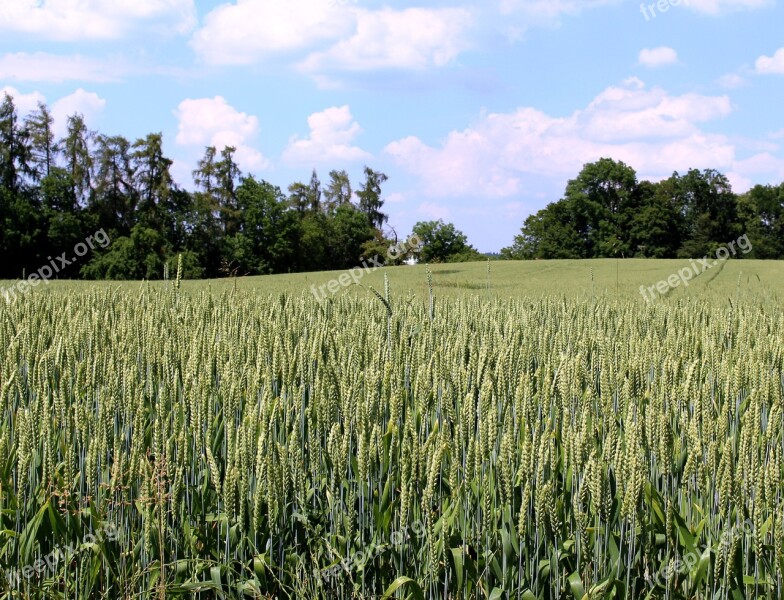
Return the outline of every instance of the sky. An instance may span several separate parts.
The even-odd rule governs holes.
[[[401,237],[418,221],[442,219],[455,224],[481,252],[495,252],[511,244],[526,217],[559,198],[583,165],[607,156],[634,167],[640,179],[659,180],[691,168],[714,168],[728,176],[736,192],[784,181],[784,6],[778,0],[515,0],[388,2],[363,0],[0,0],[0,90],[13,95],[21,116],[46,101],[61,135],[69,115],[80,112],[93,130],[134,139],[161,131],[176,183],[192,190],[192,172],[207,145],[233,145],[242,171],[286,189],[293,181],[308,181],[314,167],[324,183],[331,169],[348,170],[355,190],[360,186],[365,165],[388,175],[382,191],[389,223]]]

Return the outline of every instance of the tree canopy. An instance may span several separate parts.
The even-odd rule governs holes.
[[[273,184],[242,172],[236,160],[234,147],[207,147],[193,172],[193,192],[177,186],[171,174],[172,160],[165,155],[162,135],[155,132],[134,141],[89,130],[80,114],[69,116],[65,136],[56,140],[49,111],[43,103],[25,119],[20,119],[12,98],[6,94],[0,103],[0,249],[3,253],[0,278],[20,277],[73,247],[101,228],[112,241],[60,270],[58,276],[75,278],[146,279],[163,278],[167,262],[172,266],[180,255],[186,277],[215,277],[349,268],[358,265],[369,244],[381,254],[395,242],[383,229],[386,220],[382,187],[388,175],[367,167],[356,195],[346,170],[331,169],[327,185],[322,185],[315,169],[307,182],[293,182],[285,192]]]
[[[667,258],[704,256],[747,233],[753,248],[748,256],[754,258],[784,258],[783,238],[784,183],[778,186],[756,186],[745,194],[735,195],[726,176],[712,169],[701,170],[691,169],[684,174],[675,173],[661,182],[639,181],[634,170],[623,162],[603,158],[593,163],[586,164],[576,178],[569,181],[562,198],[527,218],[512,245],[502,250],[502,257],[519,259],[599,258],[606,257],[644,257]]]

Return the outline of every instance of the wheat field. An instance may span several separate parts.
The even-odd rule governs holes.
[[[602,261],[591,276],[588,268],[534,264],[520,279],[536,280],[536,293],[510,293],[502,265],[459,267],[387,269],[319,304],[299,278],[285,288],[264,290],[266,278],[215,283],[52,284],[0,309],[0,598],[556,598],[779,598],[784,584],[784,406],[782,358],[784,323],[778,280],[753,261],[735,261],[708,281],[646,304],[635,288],[675,269],[666,263],[650,273],[615,272],[615,261]]]

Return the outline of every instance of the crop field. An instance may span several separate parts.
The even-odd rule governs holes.
[[[598,260],[471,263],[377,269],[319,302],[312,292],[341,274],[316,273],[194,282],[51,282],[0,307],[0,598],[482,598],[493,599],[629,598],[706,599],[780,598],[784,584],[784,263],[741,260],[723,262],[646,301],[640,293],[689,265],[687,260]]]

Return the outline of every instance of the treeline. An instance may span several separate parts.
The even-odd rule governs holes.
[[[744,194],[735,194],[726,176],[714,170],[690,170],[682,176],[676,172],[669,178],[660,182],[638,181],[635,170],[621,162],[603,158],[596,162],[585,165],[577,178],[569,181],[563,198],[528,217],[512,246],[502,250],[502,257],[509,259],[559,259],[621,257],[691,258],[712,255],[720,247],[747,234],[753,249],[746,257],[762,259],[784,259],[784,183],[778,186],[756,186]]]
[[[355,192],[345,170],[331,170],[325,184],[314,170],[309,181],[292,183],[285,192],[273,184],[242,173],[235,160],[233,147],[208,147],[193,172],[193,192],[176,185],[171,176],[172,161],[164,155],[162,135],[156,132],[134,141],[89,130],[80,114],[69,116],[65,135],[58,140],[53,131],[53,120],[45,103],[22,119],[11,97],[6,94],[0,105],[0,279],[19,278],[67,253],[99,230],[111,240],[59,269],[58,277],[98,279],[160,279],[180,256],[185,278],[194,278],[347,269],[376,256],[388,256],[388,249],[407,238],[388,227],[381,191],[388,176],[365,166],[364,179]],[[527,218],[511,246],[500,251],[503,259],[630,257],[701,257],[746,234],[753,248],[747,257],[784,259],[784,186],[757,186],[745,194],[734,194],[725,175],[713,170],[691,170],[657,183],[638,181],[635,170],[623,163],[606,158],[586,165],[575,179],[569,181],[563,198]],[[422,262],[458,262],[484,258],[452,224],[440,221],[418,222],[411,231],[423,243],[415,257]],[[400,263],[413,255],[409,252],[386,262]]]
[[[310,181],[292,183],[285,194],[279,187],[242,173],[235,160],[233,147],[208,147],[193,173],[195,191],[190,192],[178,186],[171,177],[172,161],[164,155],[162,134],[156,133],[134,141],[89,130],[80,114],[68,117],[65,137],[57,139],[53,132],[53,120],[45,104],[22,119],[7,93],[0,106],[0,278],[18,278],[74,247],[96,231],[103,230],[112,242],[62,269],[60,277],[99,279],[162,279],[166,264],[173,264],[181,254],[184,277],[198,278],[351,268],[363,258],[385,253],[396,241],[392,232],[385,236],[382,229],[387,221],[381,189],[387,175],[365,166],[363,181],[354,194],[347,172],[332,170],[325,185],[314,170]]]

